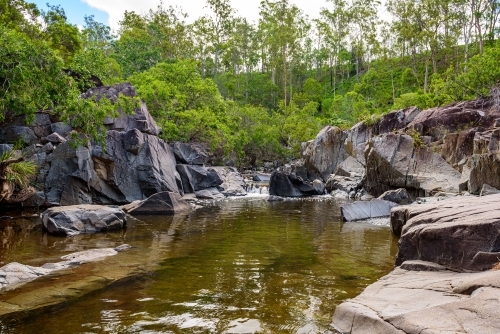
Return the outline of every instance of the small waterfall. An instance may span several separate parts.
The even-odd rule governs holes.
[[[269,195],[269,190],[267,185],[249,184],[246,190],[248,194],[252,194]]]

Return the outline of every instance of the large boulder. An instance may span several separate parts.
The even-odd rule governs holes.
[[[366,121],[356,124],[348,131],[348,135],[345,142],[345,149],[347,153],[363,165],[365,165],[365,158],[364,154],[366,143],[373,137],[381,134],[388,133],[405,128],[411,123],[420,112],[420,110],[416,107],[410,107],[405,109],[393,111],[381,117],[381,119],[369,126]]]
[[[175,157],[178,164],[197,165],[204,165],[209,163],[210,159],[209,155],[206,148],[203,144],[189,143],[176,142],[171,145]]]
[[[0,142],[8,143],[12,144],[16,144],[20,142],[24,145],[30,145],[38,143],[38,138],[34,132],[30,127],[24,126],[5,126],[0,128]]]
[[[220,167],[211,167],[210,169],[214,170],[222,181],[222,183],[217,187],[222,194],[226,196],[244,196],[247,194],[246,190],[246,184],[242,175],[238,172],[236,168],[230,167],[218,166]]]
[[[335,173],[335,175],[347,177],[357,177],[363,175],[365,171],[365,167],[359,161],[355,159],[351,156],[349,156],[341,163],[340,163]]]
[[[136,201],[122,207],[123,210],[128,213],[134,215],[164,215],[175,214],[175,213],[188,211],[192,209],[191,205],[189,203],[182,199],[181,195],[177,193],[167,192],[162,192],[153,195],[147,199],[142,201]]]
[[[404,187],[396,190],[390,190],[384,193],[377,198],[387,201],[393,202],[399,204],[407,204],[411,203],[411,198]]]
[[[495,129],[475,134],[474,141],[474,154],[470,157],[468,165],[463,168],[468,171],[469,175],[468,186],[470,192],[474,194],[479,194],[484,184],[500,189],[500,152],[499,148],[500,144],[500,129]]]
[[[358,296],[343,303],[336,308],[331,326],[341,333],[364,334],[390,334],[447,333],[500,333],[500,320],[498,316],[498,309],[500,305],[500,271],[490,271],[479,273],[458,273],[445,270],[432,264],[422,265],[409,264],[406,268],[414,270],[407,270],[399,268],[368,287]]]
[[[180,175],[182,181],[183,187],[185,193],[193,193],[197,191],[209,188],[221,186],[224,182],[217,170],[211,167],[207,167],[194,165],[177,165],[176,168],[177,171]]]
[[[340,190],[349,194],[354,191],[355,192],[362,188],[361,181],[362,183],[362,178],[358,176],[359,177],[350,177],[334,175],[331,175],[328,179],[326,183],[326,191],[331,192],[336,190]]]
[[[335,172],[339,164],[344,161],[347,155],[344,149],[344,143],[348,133],[337,127],[327,126],[321,130],[314,140],[305,144],[302,149],[301,155],[308,172],[308,177],[311,181],[318,177],[325,181],[328,179],[329,175]]]
[[[500,254],[500,208],[498,204],[500,200],[500,194],[480,197],[463,196],[427,204],[403,206],[392,210],[391,219],[391,224],[397,233],[402,225],[396,264],[399,265],[408,260],[420,260],[434,262],[456,271],[473,271],[490,269],[499,262]]]
[[[77,205],[70,206],[51,208],[42,213],[42,221],[45,228],[50,234],[65,235],[71,236],[83,233],[89,233],[104,232],[123,229],[126,225],[126,215],[120,208],[114,207],[91,205]]]
[[[269,193],[271,196],[290,197],[300,197],[316,195],[323,195],[323,193],[319,193],[317,188],[315,188],[312,184],[293,174],[282,172],[276,171],[272,173],[270,182]]]
[[[462,174],[446,162],[440,155],[425,147],[420,147],[410,135],[394,134],[390,133],[375,137],[368,142],[365,153],[366,165],[366,172],[365,189],[371,194],[379,196],[386,191],[401,188],[406,188],[415,196],[429,196],[434,192],[441,191],[459,193]]]

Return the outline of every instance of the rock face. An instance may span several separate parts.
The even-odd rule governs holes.
[[[299,177],[294,174],[285,173],[276,171],[272,174],[270,183],[269,192],[270,196],[291,197],[301,197],[315,195],[321,195],[324,193],[318,193],[318,191],[313,185]]]
[[[314,140],[305,144],[302,150],[302,158],[308,171],[308,176],[311,181],[318,177],[325,181],[328,179],[329,175],[335,172],[339,164],[344,161],[347,156],[344,149],[344,144],[347,134],[338,127],[326,126],[328,127],[323,128]]]
[[[190,211],[192,209],[191,205],[184,200],[182,198],[179,193],[166,192],[162,192],[153,195],[147,199],[142,201],[136,201],[122,207],[123,210],[128,213],[134,215],[165,215],[174,214],[180,212]]]
[[[368,202],[366,201],[360,201],[349,204],[344,204],[340,206],[342,219],[346,221],[353,221],[379,217],[390,216],[392,208],[399,204],[379,199],[374,199]]]
[[[205,146],[201,144],[187,143],[176,142],[172,144],[172,149],[176,159],[179,164],[196,165],[205,165],[209,163],[210,158]]]
[[[399,265],[408,260],[420,260],[434,262],[456,271],[476,271],[489,269],[499,262],[500,254],[500,208],[498,204],[500,200],[500,194],[476,198],[468,196],[454,198],[429,204],[413,205],[394,208],[391,214],[391,225],[397,234],[402,224],[400,243],[395,265]]]
[[[453,333],[474,333],[483,334],[500,332],[500,320],[497,315],[500,304],[500,271],[491,271],[479,273],[458,273],[444,270],[440,270],[431,264],[430,266],[419,266],[419,271],[404,270],[399,268],[370,286],[360,295],[355,298],[343,303],[336,308],[331,326],[341,333],[358,334],[386,334]],[[420,270],[433,267],[432,271]],[[412,265],[407,267],[416,267]]]
[[[42,222],[47,231],[52,234],[65,235],[76,235],[82,233],[90,233],[103,232],[122,229],[126,224],[126,217],[124,212],[117,207],[109,207],[93,205],[78,205],[71,206],[52,208],[45,211],[42,215]]]
[[[414,139],[408,135],[392,134],[392,133],[376,137],[369,141],[365,152],[366,164],[366,175],[365,188],[370,194],[378,196],[388,190],[399,188],[406,188],[418,196],[428,196],[433,192],[442,191],[459,193],[462,174],[450,165],[438,154],[427,148],[416,147]]]

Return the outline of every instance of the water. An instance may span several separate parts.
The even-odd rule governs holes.
[[[131,220],[126,231],[101,235],[58,238],[46,235],[39,227],[33,227],[33,219],[18,219],[13,228],[13,220],[0,226],[0,261],[7,263],[13,261],[34,265],[40,265],[70,252],[97,247],[111,247],[125,242],[135,247],[131,250],[96,264],[85,264],[81,268],[41,282],[33,282],[20,289],[34,289],[42,284],[57,286],[77,277],[109,271],[115,266],[126,269],[130,278],[57,307],[48,308],[27,317],[18,316],[0,320],[1,333],[328,333],[333,331],[329,326],[336,305],[348,298],[358,295],[365,287],[390,271],[393,266],[397,244],[387,225],[378,222],[358,223],[340,223],[338,203],[330,198],[324,198],[268,203],[266,197],[257,195],[249,198],[204,203],[204,207],[188,215],[171,217],[141,217],[137,220]],[[11,297],[14,291],[0,296],[1,301]]]

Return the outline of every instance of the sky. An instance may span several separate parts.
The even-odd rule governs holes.
[[[48,2],[52,5],[62,5],[70,22],[79,26],[84,26],[84,15],[94,15],[96,21],[109,25],[113,29],[118,29],[118,23],[122,18],[125,10],[134,11],[140,14],[146,13],[150,8],[156,8],[160,1],[158,0],[25,0],[28,2],[35,2],[40,9],[47,9],[46,3]],[[209,12],[204,8],[206,0],[164,0],[164,7],[173,6],[180,6],[189,16],[188,23]],[[258,20],[260,0],[231,0],[231,4],[237,11],[237,15],[245,17],[249,20]],[[327,6],[326,0],[290,0],[296,5],[304,11],[311,18],[318,18],[321,8]]]

